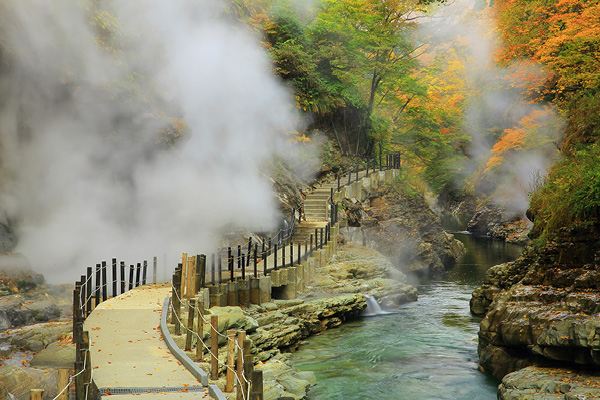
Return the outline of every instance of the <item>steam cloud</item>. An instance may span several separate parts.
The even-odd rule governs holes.
[[[9,24],[0,23],[0,37],[5,38],[3,56],[10,59],[0,79],[1,205],[6,220],[18,222],[18,251],[28,257],[35,270],[42,272],[51,283],[73,281],[85,266],[113,256],[133,261],[165,254],[174,257],[184,251],[209,252],[216,246],[217,234],[226,228],[273,227],[279,218],[270,182],[258,169],[275,152],[289,151],[284,132],[294,129],[298,121],[292,97],[270,72],[269,58],[254,37],[241,26],[234,26],[220,7],[208,1],[147,1],[143,3],[113,1],[109,14],[84,8],[81,1],[9,0],[6,4]],[[168,116],[183,117],[187,126],[183,139],[173,146],[157,145],[157,131],[170,128]],[[122,47],[115,46],[115,55],[96,44],[103,28],[89,22],[99,16],[117,33]],[[160,272],[158,278],[166,278],[167,270]]]
[[[494,63],[494,55],[501,40],[497,36],[493,18],[489,15],[479,18],[487,4],[479,0],[456,0],[440,6],[428,23],[423,24],[421,34],[426,35],[433,44],[443,48],[453,43],[458,54],[463,55],[466,66],[465,79],[478,99],[469,101],[463,123],[464,129],[471,138],[470,159],[463,167],[465,175],[482,174],[486,163],[492,154],[491,150],[498,136],[504,129],[517,127],[521,119],[535,111],[541,110],[542,106],[531,103],[514,79],[515,66],[503,68]],[[510,213],[523,215],[528,206],[529,200],[528,194],[532,189],[535,180],[546,175],[546,171],[558,155],[556,144],[561,136],[564,123],[558,114],[547,108],[548,112],[541,123],[543,132],[538,133],[538,145],[528,150],[513,152],[506,156],[506,160],[495,173],[489,175],[477,189],[487,194],[492,194],[492,201]],[[539,77],[545,75],[542,66],[530,64],[525,67],[530,75]]]

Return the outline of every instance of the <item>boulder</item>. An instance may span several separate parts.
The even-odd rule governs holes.
[[[250,333],[254,331],[259,325],[256,320],[246,315],[240,307],[236,306],[229,306],[225,307],[210,307],[210,315],[217,315],[219,318],[219,330],[221,333],[225,332],[229,329],[241,330],[245,330]]]
[[[309,388],[317,383],[314,373],[306,371],[302,372],[293,367],[289,360],[288,356],[279,354],[260,366],[263,372],[264,390],[264,400],[275,400],[284,397],[291,397],[295,399],[304,399]]]
[[[42,368],[65,369],[72,369],[75,362],[76,349],[74,344],[70,343],[59,343],[55,342],[50,344],[43,350],[34,356],[30,363],[32,367]]]
[[[44,389],[45,393],[45,398],[52,399],[57,393],[58,377],[56,371],[39,369],[26,367],[8,366],[0,366],[0,380],[3,384],[8,392],[17,400],[28,400],[30,397],[30,389]]]

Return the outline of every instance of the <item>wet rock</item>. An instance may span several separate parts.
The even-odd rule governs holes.
[[[361,294],[347,294],[308,301],[289,303],[281,303],[278,309],[269,311],[262,307],[254,307],[248,312],[260,325],[250,336],[255,347],[259,353],[277,349],[294,349],[300,341],[312,334],[318,333],[341,324],[346,318],[358,315],[366,306],[365,296]],[[259,356],[261,360],[268,359],[263,356]]]
[[[475,234],[484,235],[489,235],[490,228],[500,223],[502,219],[502,215],[499,209],[492,206],[487,205],[485,206],[478,207],[474,215],[467,225],[467,231]]]
[[[0,297],[0,333],[8,329],[48,321],[56,320],[62,315],[66,315],[71,312],[72,304],[72,297],[70,285],[41,285],[32,291]]]
[[[43,350],[34,356],[30,363],[31,367],[42,368],[65,369],[72,369],[75,362],[75,354],[76,352],[75,345],[71,343],[51,343]]]
[[[600,375],[584,371],[572,370],[561,368],[527,367],[516,372],[506,375],[499,386],[498,395],[498,399],[505,400],[537,399],[541,400],[560,399],[571,400],[600,398]]]
[[[372,296],[381,302],[385,302],[389,306],[397,306],[409,301],[415,301],[417,297],[417,292],[415,288],[408,284],[406,276],[392,265],[383,255],[375,250],[358,245],[349,243],[339,248],[338,253],[332,261],[325,267],[318,269],[317,280],[313,285],[311,296],[318,296],[324,293],[359,293]]]
[[[275,400],[284,397],[291,397],[295,399],[304,399],[309,388],[317,383],[314,373],[310,372],[303,372],[299,371],[290,363],[288,355],[278,355],[260,366],[263,371],[264,389],[264,400]]]
[[[259,325],[254,319],[246,315],[240,307],[234,306],[230,306],[226,307],[210,307],[210,315],[217,315],[219,318],[219,331],[224,332],[229,329],[242,330],[249,332],[253,332]]]
[[[0,339],[0,344],[6,344],[17,350],[38,352],[42,350],[51,343],[70,337],[72,329],[72,324],[69,320],[64,322],[48,323],[37,324],[25,327],[4,332]]]
[[[503,210],[490,204],[478,207],[475,213],[467,225],[467,231],[479,235],[485,235],[504,240],[511,243],[524,244],[529,242],[528,234],[532,228],[532,224],[525,215],[511,213]]]

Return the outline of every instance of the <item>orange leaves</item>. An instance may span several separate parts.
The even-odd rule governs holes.
[[[488,172],[494,168],[501,165],[507,155],[511,152],[540,148],[546,145],[550,142],[556,139],[560,131],[560,123],[558,119],[555,115],[555,111],[550,107],[543,107],[541,108],[536,108],[520,120],[516,127],[504,129],[504,134],[491,150],[492,154],[486,165],[485,172]]]

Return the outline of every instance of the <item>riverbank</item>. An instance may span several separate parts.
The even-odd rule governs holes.
[[[589,371],[596,371],[600,363],[600,344],[598,327],[600,326],[598,289],[600,289],[599,257],[600,229],[595,224],[571,229],[564,229],[551,241],[539,248],[530,247],[517,261],[490,269],[481,287],[474,291],[471,301],[473,312],[484,315],[480,328],[479,339],[480,368],[503,380],[500,398],[541,398],[584,398],[578,395],[596,398],[599,378]],[[532,377],[548,385],[530,385],[523,376]],[[587,382],[579,389],[589,387],[590,391],[576,390],[578,381]],[[521,370],[531,365],[537,368]]]

